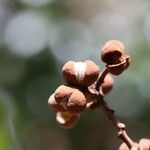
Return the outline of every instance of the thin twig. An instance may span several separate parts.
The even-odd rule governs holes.
[[[118,119],[115,114],[115,111],[113,109],[109,108],[106,102],[103,98],[99,92],[100,87],[104,81],[105,76],[110,72],[108,70],[106,66],[105,69],[103,71],[100,75],[96,83],[95,90],[97,92],[95,92],[99,101],[100,105],[100,107],[104,113],[108,116],[109,120],[112,122],[113,126],[117,129],[118,133],[117,136],[118,134],[118,138],[119,138],[127,145],[129,149],[133,149],[131,148],[135,147],[135,150],[137,149],[138,150],[138,148],[134,145],[136,145],[131,139],[128,135],[125,129],[125,124],[121,123]]]
[[[125,129],[125,125],[119,121],[115,114],[115,111],[108,107],[107,103],[105,102],[107,101],[103,101],[105,100],[101,97],[102,98],[99,98],[101,106],[100,104],[100,107],[104,113],[108,116],[109,120],[111,121],[113,125],[118,131],[118,139],[119,137],[122,141],[126,143],[129,149],[133,148],[133,147],[137,148],[135,146],[135,144],[128,135]],[[137,149],[138,150],[138,147]]]
[[[130,138],[124,128],[123,130],[119,131],[118,134],[118,138],[119,138],[126,143],[130,150],[133,146],[134,147],[135,144],[134,143]]]
[[[101,74],[100,75],[97,81],[96,86],[96,90],[99,91],[100,87],[103,82],[105,77],[108,73],[109,72],[106,67],[105,68]]]

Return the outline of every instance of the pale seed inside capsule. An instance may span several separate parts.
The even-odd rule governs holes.
[[[83,62],[74,62],[74,69],[76,78],[78,81],[82,81],[84,79],[86,71],[86,64]]]
[[[59,123],[63,124],[68,120],[70,119],[71,115],[67,112],[57,112],[56,119]]]

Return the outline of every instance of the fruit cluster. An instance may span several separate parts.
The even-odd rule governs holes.
[[[99,82],[102,76],[103,76],[103,72],[101,72],[99,67],[92,61],[91,60],[87,60],[84,62],[79,62],[69,61],[63,66],[62,70],[62,74],[66,83],[65,85],[62,85],[58,87],[55,91],[50,97],[48,101],[48,104],[51,109],[55,112],[56,112],[56,119],[58,123],[61,127],[67,128],[71,128],[72,127],[76,124],[79,119],[82,112],[88,109],[90,109],[98,107],[98,103],[99,99],[108,94],[111,89],[112,89],[113,83],[114,83],[112,78],[109,73],[110,73],[114,75],[118,75],[122,73],[123,71],[127,69],[130,63],[130,59],[129,56],[124,55],[124,46],[120,41],[112,40],[113,41],[108,41],[104,46],[101,51],[101,57],[102,61],[106,63],[106,68],[107,72],[104,77],[103,77],[101,82]]]

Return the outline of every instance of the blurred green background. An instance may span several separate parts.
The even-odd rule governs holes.
[[[99,110],[92,112],[83,113],[79,122],[75,128],[67,130],[59,128],[55,120],[55,115],[52,111],[48,109],[47,102],[49,97],[59,85],[63,83],[61,72],[61,68],[67,60],[83,61],[89,59],[95,61],[102,69],[105,65],[100,61],[99,50],[107,40],[116,39],[123,41],[126,47],[127,53],[131,55],[132,61],[130,68],[118,77],[114,77],[115,83],[113,90],[106,98],[110,107],[115,109],[118,116],[127,126],[127,130],[129,134],[134,140],[138,140],[142,137],[150,138],[150,68],[150,0],[128,0],[124,1],[116,0],[0,0],[0,150],[108,150],[117,149],[121,142],[116,136],[116,133],[111,124],[103,113]]]

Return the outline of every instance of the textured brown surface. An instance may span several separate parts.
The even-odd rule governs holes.
[[[80,90],[76,89],[74,89],[72,95],[71,95],[67,104],[67,111],[71,113],[75,113],[84,111],[86,107],[86,99],[84,95]]]
[[[83,93],[78,89],[74,87],[64,86],[66,85],[63,85],[59,86],[56,90],[54,94],[55,94],[55,98],[57,103],[63,106],[65,110],[71,113],[76,113],[81,112],[85,109],[86,105],[86,99]]]
[[[107,65],[107,68],[110,73],[114,75],[119,75],[125,70],[129,67],[130,63],[130,57],[128,56],[123,56],[121,60],[121,63],[120,63],[113,65]]]
[[[72,85],[78,85],[78,81],[77,81],[74,69],[74,61],[70,61],[66,62],[62,69],[62,73],[65,81],[69,84]]]
[[[124,44],[121,42],[117,40],[110,40],[112,41],[108,41],[104,46],[101,51],[101,57],[102,61],[108,64],[116,64],[120,62],[120,58],[122,55],[124,51]]]
[[[102,85],[101,86],[102,94],[106,95],[107,94],[110,92],[113,86],[114,82],[112,77],[110,76],[112,75],[107,74],[105,78],[104,77],[104,81]]]
[[[62,103],[64,101],[68,101],[69,98],[73,91],[73,88],[72,88],[68,86],[62,85],[60,86],[55,90],[54,95],[55,93],[55,98],[57,103]]]
[[[56,101],[53,93],[49,98],[48,101],[48,105],[52,110],[56,112],[59,111],[65,111],[65,110],[62,105],[59,105]]]
[[[83,84],[87,86],[88,86],[94,83],[97,79],[99,75],[100,70],[99,67],[100,66],[97,66],[94,62],[90,60],[86,60],[85,62],[87,67],[86,68],[86,74],[84,78]]]

